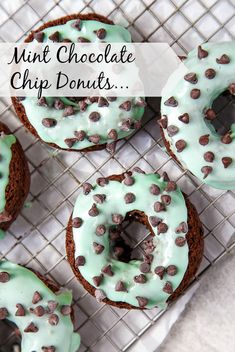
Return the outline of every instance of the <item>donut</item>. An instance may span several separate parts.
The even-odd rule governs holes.
[[[18,99],[14,97],[12,100],[17,114],[20,119],[33,135],[53,147],[66,150],[89,151],[98,150],[107,147],[108,150],[113,151],[117,140],[127,137],[140,127],[142,117],[144,110],[145,102],[143,98],[129,97],[93,97],[75,98],[70,98],[66,97],[58,98],[47,98],[43,97],[40,99],[28,97]],[[26,42],[30,42],[34,40],[41,42],[110,42],[131,42],[131,36],[129,32],[121,26],[112,24],[113,22],[102,16],[95,14],[84,15],[78,14],[68,16],[46,23],[32,33],[26,38]]]
[[[76,352],[80,344],[80,337],[77,333],[73,332],[73,325],[71,317],[72,311],[71,307],[72,297],[71,292],[67,290],[60,290],[59,287],[49,280],[40,275],[24,267],[11,262],[4,260],[0,262],[0,320],[7,319],[14,323],[19,329],[22,338],[21,347],[22,352],[30,351],[41,352]]]
[[[216,118],[216,114],[212,107],[214,99],[227,90],[233,95],[235,94],[235,42],[222,42],[220,43],[206,43],[189,53],[188,57],[183,61],[184,69],[180,66],[171,76],[163,90],[162,95],[161,110],[162,116],[159,122],[167,150],[175,159],[181,163],[184,168],[189,170],[201,180],[210,186],[220,189],[227,190],[235,189],[235,124],[231,124],[231,130],[221,137],[210,122]]]
[[[22,207],[29,191],[30,179],[29,171],[27,162],[25,158],[23,150],[20,144],[16,138],[11,132],[6,125],[0,122],[0,238],[4,237],[4,232],[8,229],[11,224],[16,218]]]
[[[85,289],[99,301],[121,308],[130,309],[147,309],[155,307],[164,308],[181,294],[194,277],[202,258],[203,248],[203,233],[201,224],[195,208],[183,194],[174,181],[170,181],[166,173],[161,177],[157,174],[146,174],[138,168],[134,173],[130,172],[119,175],[113,175],[106,178],[98,178],[95,186],[88,183],[83,183],[83,193],[79,195],[76,201],[72,215],[68,223],[66,237],[66,248],[68,260],[76,276]],[[123,241],[121,235],[122,223],[127,220],[135,220],[145,225],[151,236],[144,242],[143,257],[134,259],[127,255],[127,250],[123,245]]]

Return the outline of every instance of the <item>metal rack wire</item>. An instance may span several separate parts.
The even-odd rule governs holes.
[[[10,234],[1,242],[0,256],[33,268],[62,285],[74,290],[75,328],[80,332],[82,339],[81,351],[135,351],[135,345],[158,320],[165,313],[157,309],[149,311],[126,311],[99,304],[78,284],[66,260],[64,245],[65,228],[75,200],[80,191],[82,183],[86,181],[92,182],[100,175],[104,176],[119,173],[138,165],[148,171],[167,171],[172,179],[176,180],[196,206],[205,229],[205,252],[203,261],[198,273],[197,278],[203,275],[209,267],[228,253],[235,245],[235,192],[230,191],[224,192],[212,189],[200,182],[189,172],[182,169],[163,149],[162,141],[156,126],[156,120],[159,116],[159,99],[149,99],[142,129],[126,140],[119,143],[115,154],[111,155],[106,151],[101,151],[90,154],[66,152],[50,149],[27,133],[17,119],[9,101],[0,98],[0,117],[13,131],[21,142],[29,161],[32,180],[30,195],[26,206],[17,220],[10,229]],[[179,55],[186,54],[189,50],[202,42],[210,40],[231,40],[235,38],[235,0],[193,0],[108,0],[98,0],[82,1],[62,0],[42,2],[37,0],[19,0],[12,2],[1,0],[0,5],[0,41],[20,41],[31,30],[37,27],[44,21],[75,12],[98,12],[126,26],[132,33],[134,41],[167,41]],[[138,227],[138,236],[134,240],[130,233],[136,228],[137,224],[127,224],[124,233],[131,242],[133,248],[137,248],[148,235],[145,229]],[[18,341],[17,335],[13,332],[6,338],[1,336],[0,351],[10,351],[9,346]],[[234,100],[228,99],[219,104],[219,117],[226,109],[234,110]]]

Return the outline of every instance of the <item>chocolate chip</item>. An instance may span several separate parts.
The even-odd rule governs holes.
[[[61,310],[60,310],[62,315],[67,316],[71,314],[72,313],[72,309],[70,305],[62,305]]]
[[[39,329],[38,328],[32,321],[24,330],[24,332],[29,333],[34,333],[38,332]]]
[[[173,293],[173,289],[172,284],[168,281],[167,281],[164,286],[163,289],[163,291],[170,295]]]
[[[189,117],[188,113],[185,113],[181,115],[177,118],[180,120],[180,121],[186,124],[190,123],[189,122]]]
[[[95,217],[99,215],[99,211],[95,203],[94,202],[92,206],[88,212],[89,216],[94,217]]]
[[[146,174],[146,172],[139,167],[137,166],[136,165],[133,169],[134,172],[141,174]]]
[[[209,142],[209,133],[208,135],[204,135],[199,138],[199,143],[204,146],[208,144]]]
[[[56,352],[56,348],[53,346],[47,346],[49,347],[43,346],[42,348],[42,352]]]
[[[118,134],[116,130],[115,129],[111,129],[108,134],[108,137],[111,139],[116,141],[118,137]]]
[[[57,314],[51,314],[48,319],[49,324],[53,326],[54,326],[58,325],[59,321],[59,318]]]
[[[39,43],[43,42],[44,37],[44,33],[42,32],[34,32],[33,35],[34,39],[38,41]]]
[[[7,283],[10,279],[10,275],[6,272],[0,272],[0,283]]]
[[[80,100],[82,101],[78,101],[80,102],[78,103],[80,111],[82,112],[86,111],[88,105],[84,100]]]
[[[72,227],[76,228],[80,228],[82,224],[82,222],[83,222],[81,218],[77,217],[76,217],[72,219]]]
[[[134,184],[135,181],[133,177],[126,173],[124,176],[126,177],[124,178],[123,182],[126,186],[130,186]]]
[[[214,157],[215,157],[214,153],[210,151],[209,151],[205,153],[204,154],[204,160],[208,162],[213,162],[214,161]]]
[[[75,114],[74,110],[72,106],[66,106],[64,110],[63,115],[65,117],[70,116]]]
[[[174,265],[169,265],[166,269],[167,274],[170,276],[175,276],[177,273],[177,267]]]
[[[112,272],[112,268],[110,264],[109,264],[107,265],[106,265],[101,269],[102,273],[106,274],[108,276],[112,276],[115,274]]]
[[[235,83],[231,83],[228,88],[228,89],[230,93],[230,94],[235,95]]]
[[[208,56],[208,51],[207,51],[201,48],[203,47],[199,46],[198,47],[198,58],[201,59],[202,59]]]
[[[75,265],[76,267],[80,266],[84,266],[86,262],[86,261],[84,256],[77,256],[76,260],[75,261]]]
[[[146,106],[146,102],[145,102],[144,98],[140,98],[142,97],[138,98],[138,99],[135,103],[136,106],[141,107],[145,107]]]
[[[144,297],[137,296],[136,298],[138,302],[138,304],[140,308],[144,308],[148,303],[148,299]]]
[[[105,234],[106,230],[106,229],[105,225],[101,224],[102,225],[98,225],[96,228],[96,234],[97,236],[101,236]]]
[[[168,231],[168,227],[167,224],[166,224],[162,222],[157,226],[158,230],[158,235],[162,233],[166,233]]]
[[[33,296],[32,301],[33,304],[37,304],[38,302],[42,300],[42,298],[41,294],[37,291],[36,290]]]
[[[125,119],[127,120],[123,120],[120,127],[121,130],[127,132],[131,129],[131,123],[130,119]]]
[[[99,121],[100,117],[100,114],[98,112],[94,111],[90,113],[89,118],[91,121],[95,122]]]
[[[53,300],[49,300],[47,305],[48,309],[47,309],[49,314],[53,313],[56,309],[58,305],[59,304],[55,301]]]
[[[103,275],[102,274],[98,276],[94,276],[92,279],[93,282],[95,286],[99,287],[99,286],[101,283],[103,279]]]
[[[170,181],[169,177],[167,173],[167,172],[164,171],[162,175],[162,177],[163,181],[168,182]]]
[[[175,230],[176,233],[187,233],[188,231],[188,226],[186,222],[181,222]]]
[[[45,309],[41,306],[40,305],[35,308],[30,310],[32,313],[39,317],[43,316],[45,313]]]
[[[144,248],[145,252],[146,253],[148,254],[145,258],[145,262],[146,261],[149,260],[147,261],[151,260],[152,255],[150,255],[150,253],[152,253],[154,251],[155,247],[153,243],[153,240],[148,240],[144,241],[144,245],[146,247]]]
[[[230,144],[232,142],[232,138],[230,134],[230,132],[226,133],[221,139],[221,142],[225,144]]]
[[[134,282],[142,284],[146,283],[147,280],[145,275],[143,274],[141,274],[134,277]]]
[[[2,223],[12,220],[12,215],[11,215],[5,210],[1,213],[0,214],[0,223]],[[0,180],[2,176],[2,175],[0,172]]]
[[[55,32],[49,36],[49,39],[54,42],[59,42],[60,40],[60,35],[58,31]]]
[[[54,104],[54,108],[57,110],[63,110],[65,107],[64,103],[59,99],[57,99],[59,98],[55,99]]]
[[[165,268],[162,266],[157,266],[154,270],[155,274],[158,275],[161,280],[162,280],[165,272]]]
[[[201,171],[204,175],[203,179],[205,179],[213,170],[213,168],[209,166],[203,166],[201,169]]]
[[[150,187],[150,193],[154,195],[159,195],[160,193],[160,189],[156,184],[152,184]]]
[[[98,107],[108,107],[109,105],[109,104],[108,100],[103,97],[99,97],[98,102]]]
[[[124,249],[124,248],[119,246],[115,246],[113,249],[113,250],[115,257],[119,258],[123,255],[125,250]]]
[[[109,153],[114,154],[116,149],[117,143],[116,141],[115,141],[111,143],[107,143],[106,145],[106,149]]]
[[[157,212],[161,212],[166,210],[165,205],[162,203],[158,201],[154,203],[154,211]]]
[[[61,40],[62,43],[71,43],[73,42],[69,39],[67,38],[63,38],[65,39]]]
[[[143,259],[144,261],[144,263],[151,264],[154,258],[152,254],[147,254],[149,255],[144,255]],[[145,244],[147,241],[149,247],[150,244],[150,242],[153,247],[154,245],[153,246],[153,241],[152,239],[150,240],[145,241]]]
[[[93,144],[98,144],[100,140],[100,136],[98,134],[94,134],[94,135],[89,136],[89,138],[88,138],[90,142],[95,143]]]
[[[191,72],[187,74],[184,76],[184,79],[190,83],[195,84],[198,82],[197,76],[196,73]]]
[[[99,204],[102,204],[105,200],[106,199],[106,195],[104,194],[95,194],[93,197],[94,201]]]
[[[7,318],[8,316],[8,310],[7,309],[3,307],[4,308],[0,308],[0,320],[3,320]]]
[[[228,55],[224,54],[219,58],[216,58],[216,62],[219,64],[226,64],[230,63],[230,57],[229,59]]]
[[[168,124],[168,119],[166,115],[163,115],[161,119],[156,121],[158,122],[158,124],[164,129],[166,129]]]
[[[93,188],[91,184],[87,182],[82,185],[83,190],[83,194],[86,195],[88,195]]]
[[[86,132],[82,130],[78,131],[75,131],[74,134],[75,136],[78,141],[83,141],[86,135]]]
[[[164,105],[173,107],[177,107],[178,106],[178,102],[173,96],[169,98],[169,99],[164,102]]]
[[[104,248],[104,246],[100,244],[96,243],[98,242],[93,242],[93,247],[96,254],[101,254],[103,252]]]
[[[109,230],[109,237],[111,241],[116,241],[120,239],[120,234],[121,232],[118,228],[114,227],[110,227]]]
[[[186,142],[183,140],[179,140],[175,143],[175,147],[176,147],[178,153],[182,152],[185,148],[186,146]]]
[[[92,96],[87,99],[89,99],[91,103],[95,103],[98,102],[99,98],[100,97]]]
[[[130,111],[131,109],[131,101],[127,101],[123,102],[120,106],[119,104],[119,108],[126,111]]]
[[[101,28],[99,29],[95,31],[94,31],[97,37],[102,40],[103,39],[105,38],[106,34],[106,30],[103,28]]]
[[[72,148],[74,144],[78,141],[76,138],[68,138],[64,140],[65,144],[70,148]]]
[[[165,189],[165,191],[170,192],[175,191],[177,188],[176,182],[172,181],[168,181],[167,185]]]
[[[48,105],[45,97],[41,97],[38,101],[38,105],[41,106],[47,107]]]
[[[168,135],[171,137],[177,134],[179,130],[179,128],[177,126],[171,125],[167,127]]]
[[[192,89],[190,93],[190,97],[193,99],[198,99],[200,97],[201,93],[199,89]]]
[[[103,290],[97,289],[95,291],[95,296],[97,301],[100,303],[106,298],[106,295]]]
[[[150,222],[153,227],[157,227],[160,223],[162,220],[162,219],[157,218],[159,217],[154,216],[150,216],[149,219]]]
[[[216,114],[214,110],[210,108],[206,110],[205,113],[205,118],[208,120],[212,121],[216,118]]]
[[[112,214],[112,219],[113,223],[117,224],[121,224],[124,219],[122,215],[120,214]]]
[[[150,265],[147,263],[141,263],[140,266],[140,271],[143,273],[148,273],[150,270]]]
[[[24,316],[26,315],[25,310],[23,306],[24,305],[22,305],[18,303],[17,305],[16,303],[16,307],[17,309],[15,315],[16,316]]]
[[[115,287],[115,291],[120,292],[127,292],[127,290],[123,281],[119,280],[116,284]]]
[[[58,121],[52,118],[43,118],[42,121],[43,126],[44,126],[48,128],[56,126],[57,122]]]
[[[81,29],[81,21],[82,20],[78,19],[72,23],[71,26],[72,27],[78,30],[79,32]]]
[[[124,199],[126,204],[129,204],[134,202],[136,198],[134,194],[132,193],[127,193],[126,195],[125,193]]]
[[[233,161],[231,157],[223,157],[222,160],[222,162],[224,166],[224,168],[227,168],[232,162]]]
[[[108,98],[107,96],[107,100],[111,102],[112,102],[117,100],[117,97],[112,96],[114,97],[109,96]]]
[[[183,247],[185,245],[186,241],[187,240],[183,237],[180,236],[175,239],[175,244],[179,247]]]
[[[109,183],[109,180],[108,179],[104,177],[99,177],[101,178],[97,178],[96,182],[99,186],[103,187]]]
[[[77,40],[78,42],[83,43],[89,43],[90,41],[90,40],[84,37],[78,37]]]
[[[216,71],[214,69],[210,68],[206,70],[205,73],[205,77],[209,79],[213,79],[215,77],[216,73]]]
[[[171,197],[168,195],[162,195],[161,198],[162,203],[167,206],[171,203]]]

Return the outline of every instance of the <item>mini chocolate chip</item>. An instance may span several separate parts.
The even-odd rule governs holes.
[[[185,80],[192,84],[196,84],[198,81],[196,73],[191,72],[189,73],[184,76],[184,78]]]
[[[149,264],[144,262],[145,263],[141,263],[140,266],[140,271],[143,273],[148,273],[150,270],[150,265]]]
[[[84,256],[77,256],[76,260],[75,261],[75,265],[76,267],[80,266],[84,266],[86,262],[86,261]]]
[[[201,171],[204,175],[203,179],[205,179],[213,170],[213,168],[209,166],[203,166],[201,169]]]
[[[60,35],[58,31],[55,32],[49,36],[49,39],[54,42],[59,42],[60,40]]]
[[[201,48],[203,47],[199,46],[198,47],[198,58],[201,59],[202,59],[208,56],[208,51],[207,51]]]
[[[120,127],[121,130],[127,132],[131,129],[131,123],[130,119],[125,119],[127,120],[123,120]]]
[[[190,93],[190,97],[193,99],[198,99],[200,97],[201,93],[199,89],[192,89]]]
[[[114,254],[117,258],[121,257],[124,253],[124,251],[125,251],[123,247],[117,246],[116,245],[113,249]]]
[[[214,153],[210,151],[209,151],[205,153],[204,154],[204,160],[208,162],[213,162],[215,157]]]
[[[12,215],[11,215],[5,210],[1,213],[0,214],[0,223],[2,223],[12,220]],[[2,178],[2,174],[0,172],[0,179]]]
[[[158,201],[154,203],[154,211],[157,212],[161,212],[166,210],[165,205],[162,203]]]
[[[68,138],[64,140],[65,144],[70,148],[72,148],[74,144],[78,141],[76,138]]]
[[[177,227],[175,230],[176,233],[187,233],[188,231],[188,226],[186,222],[181,222]]]
[[[67,316],[71,314],[72,313],[72,309],[70,305],[62,305],[61,307],[61,311],[60,309],[62,315]]]
[[[98,102],[98,107],[108,107],[109,105],[109,104],[108,100],[103,97],[99,97]]]
[[[177,267],[174,265],[169,265],[166,269],[167,274],[170,276],[175,276],[177,272]]]
[[[167,185],[165,189],[165,191],[170,192],[175,191],[177,188],[177,186],[176,182],[172,181],[168,181]]]
[[[52,118],[43,118],[42,121],[43,126],[44,126],[48,128],[56,126],[57,122],[58,121]]]
[[[115,141],[111,143],[107,143],[106,145],[106,149],[109,153],[114,154],[116,149],[117,143],[116,141]]]
[[[136,298],[138,302],[138,304],[140,308],[144,308],[148,303],[148,299],[144,297],[137,296]]]
[[[157,227],[160,223],[162,220],[162,219],[157,218],[159,217],[154,216],[150,216],[149,219],[150,222],[153,227]]]
[[[126,204],[133,203],[134,202],[136,198],[134,194],[132,193],[127,193],[126,195],[125,193],[124,199]]]
[[[145,257],[145,261],[148,260],[148,261],[151,260],[152,255],[149,254],[152,253],[154,251],[155,247],[153,243],[153,240],[147,240],[145,241],[144,242],[145,249],[145,253],[147,253],[147,256]]]
[[[149,255],[144,255],[143,259],[144,261],[144,263],[151,264],[154,258],[152,254],[147,254]],[[152,241],[154,240],[149,240],[145,242],[151,243],[149,242],[151,242],[153,246],[153,242]]]
[[[168,124],[168,119],[166,115],[162,115],[162,118],[158,120],[157,121],[160,126],[164,129],[166,129]]]
[[[169,99],[164,102],[164,105],[173,107],[177,107],[178,106],[178,102],[173,96],[169,98]]]
[[[99,98],[100,97],[92,96],[87,99],[89,99],[91,103],[95,103],[98,102]]]
[[[38,328],[32,321],[24,330],[24,332],[29,333],[34,333],[38,332],[39,329]]]
[[[106,230],[106,229],[105,225],[101,224],[102,225],[98,225],[96,228],[96,234],[97,236],[101,236],[105,234]]]
[[[159,195],[160,193],[160,189],[156,184],[152,184],[150,187],[150,193],[154,195]]]
[[[111,129],[108,134],[108,137],[111,139],[116,141],[118,137],[118,134],[116,130],[115,129]]]
[[[175,244],[179,247],[183,247],[185,245],[186,241],[187,240],[183,237],[180,236],[175,239]]]
[[[228,89],[230,93],[230,94],[235,95],[235,83],[231,83],[228,88]]]
[[[145,107],[147,105],[144,99],[145,98],[140,98],[142,97],[138,98],[138,99],[135,103],[136,106],[141,107]]]
[[[95,122],[99,121],[100,117],[100,114],[98,112],[94,111],[90,113],[89,118],[91,121]]]
[[[117,224],[121,224],[124,219],[122,215],[120,214],[112,214],[112,219],[113,223]]]
[[[103,187],[109,183],[109,180],[108,179],[104,177],[99,177],[101,178],[97,178],[96,182],[99,186]]]
[[[81,218],[77,217],[76,217],[72,219],[72,227],[76,228],[80,228],[82,224],[82,222],[83,222]]]
[[[155,274],[158,275],[161,280],[162,280],[165,272],[165,268],[162,266],[157,266],[154,270]]]
[[[157,226],[158,230],[158,235],[162,233],[166,233],[168,231],[168,227],[167,224],[166,224],[162,222]]]
[[[130,186],[134,184],[135,181],[133,177],[126,173],[124,176],[126,177],[124,178],[123,182],[126,186]]]
[[[102,204],[105,200],[106,199],[106,195],[104,194],[95,194],[93,197],[94,201],[99,204]]]
[[[141,174],[146,174],[146,172],[139,167],[137,166],[136,165],[133,169],[134,172]]]
[[[88,104],[83,100],[79,101],[78,105],[79,103],[79,108],[81,112],[82,112],[86,111]]]
[[[64,110],[63,115],[65,117],[70,116],[75,114],[74,110],[72,106],[66,106]]]
[[[78,141],[83,141],[85,139],[86,133],[85,131],[81,130],[79,131],[75,131],[74,134]]]
[[[53,104],[55,109],[58,110],[63,110],[65,107],[64,103],[59,99],[57,99],[59,98],[55,99],[54,104]]]
[[[111,102],[112,102],[117,100],[117,97],[112,96],[114,97],[109,96],[108,98],[107,96],[107,100]]]
[[[103,39],[105,38],[106,34],[106,30],[103,28],[101,28],[99,29],[95,31],[94,31],[97,37],[102,40]]]
[[[7,283],[10,279],[10,275],[6,272],[0,272],[0,283]]]
[[[78,42],[83,43],[89,43],[90,41],[90,40],[84,37],[78,37],[77,40]]]
[[[199,138],[199,141],[200,145],[204,146],[208,144],[209,142],[209,133],[208,135],[204,135]]]
[[[41,294],[37,291],[35,291],[35,293],[33,295],[32,302],[33,304],[37,304],[38,302],[42,300],[42,298]]]
[[[215,77],[216,73],[216,71],[214,69],[210,68],[206,70],[205,73],[205,77],[209,79],[213,79]]]
[[[181,139],[182,140],[178,140],[175,144],[175,148],[176,147],[178,153],[182,152],[184,150],[186,146],[186,142],[185,141]]]
[[[47,309],[49,314],[54,313],[54,312],[56,309],[58,305],[58,304],[57,302],[53,300],[49,300],[47,304],[48,309]]]
[[[169,177],[167,173],[167,172],[164,171],[162,175],[162,177],[163,181],[168,182],[170,181]]]
[[[88,195],[93,188],[91,184],[87,182],[82,185],[83,190],[83,194],[86,195]]]
[[[40,306],[38,306],[30,311],[32,312],[32,313],[39,317],[43,316],[45,314],[45,310],[44,307],[43,307],[39,305]]]
[[[167,127],[168,135],[171,137],[177,134],[179,130],[179,128],[177,126],[171,125]]]
[[[81,29],[81,25],[82,23],[80,19],[75,20],[77,21],[72,22],[71,27],[72,27],[78,30],[79,32]]]
[[[225,144],[230,144],[232,142],[232,138],[230,134],[230,132],[226,133],[221,139],[221,142]]]
[[[205,117],[206,119],[211,121],[215,119],[216,118],[216,114],[214,110],[210,108],[206,110],[205,113]]]
[[[7,318],[8,316],[8,310],[4,307],[2,308],[0,308],[0,320],[3,320]]]
[[[172,284],[168,281],[167,281],[164,286],[163,289],[163,291],[170,295],[173,293],[173,289]]]
[[[104,246],[96,242],[93,242],[93,247],[96,254],[101,254],[103,252],[104,248]]]
[[[115,287],[115,291],[120,292],[127,292],[127,290],[123,281],[119,280],[116,284]]]
[[[180,120],[180,121],[186,124],[190,123],[189,122],[189,117],[188,113],[185,113],[181,115],[177,118]]]
[[[23,306],[24,305],[22,305],[18,303],[17,305],[16,303],[16,307],[17,309],[15,315],[16,316],[25,316],[26,312],[25,314],[25,310]]]
[[[99,286],[101,283],[103,279],[103,275],[102,274],[98,276],[94,276],[92,279],[93,282],[95,286],[99,287]]]
[[[42,352],[56,352],[56,348],[53,346],[47,346],[49,347],[43,346],[42,348]]]
[[[54,326],[58,325],[59,321],[59,318],[57,314],[51,314],[48,319],[49,324],[53,326]]]
[[[112,268],[110,264],[109,264],[107,265],[106,265],[101,269],[102,273],[106,274],[108,276],[112,276],[115,274],[112,272]]]
[[[228,55],[224,54],[219,58],[216,58],[216,62],[219,64],[226,64],[230,63],[230,57],[229,59]]]
[[[65,39],[61,40],[62,43],[71,43],[73,42],[69,39],[67,38],[63,38]]]
[[[94,135],[89,136],[89,138],[88,138],[90,142],[94,143],[95,144],[99,144],[100,140],[100,136],[98,134],[94,134]]]
[[[92,206],[88,212],[89,216],[94,217],[95,217],[99,215],[99,211],[95,203],[94,202]]]
[[[123,102],[120,106],[119,104],[119,108],[125,110],[126,111],[130,111],[131,109],[131,101],[128,100],[128,101]]]
[[[146,283],[147,280],[145,275],[143,274],[141,274],[134,277],[134,282],[142,284]]]
[[[44,37],[44,33],[42,32],[34,32],[33,35],[34,39],[38,41],[39,43],[43,42]]]
[[[231,157],[223,157],[222,160],[222,162],[224,166],[224,168],[227,168],[232,162],[233,161]]]
[[[41,106],[47,107],[48,105],[45,97],[41,97],[38,101],[38,105]]]
[[[121,230],[116,227],[110,227],[109,230],[109,237],[111,241],[116,241],[120,239]]]
[[[171,197],[168,195],[161,195],[161,200],[164,205],[168,206],[171,202]]]
[[[97,289],[95,291],[95,296],[97,301],[100,303],[106,298],[106,295],[103,290]]]

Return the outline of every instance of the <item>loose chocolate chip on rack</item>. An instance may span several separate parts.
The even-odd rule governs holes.
[[[139,167],[137,166],[136,165],[133,169],[134,172],[141,174],[146,174],[146,172]]]
[[[204,174],[204,178],[203,176],[204,180],[213,170],[213,168],[209,166],[204,166],[201,168],[201,172]]]
[[[58,325],[59,321],[59,318],[57,314],[51,314],[48,319],[49,324],[53,326],[54,326]]]
[[[168,124],[168,119],[166,115],[163,115],[161,119],[157,120],[158,124],[164,129],[166,129]]]
[[[49,300],[51,301],[48,301],[47,307],[48,307],[47,309],[49,314],[53,313],[57,307],[58,305],[59,304],[55,301],[53,300]]]
[[[148,273],[150,270],[150,265],[149,264],[144,262],[145,263],[141,263],[140,266],[140,271],[143,273]]]
[[[41,97],[38,101],[38,105],[41,106],[47,107],[48,105],[45,97]]]
[[[85,257],[83,256],[78,256],[75,261],[75,265],[76,267],[80,266],[84,266],[86,262]]]
[[[72,227],[76,228],[80,228],[82,224],[82,222],[83,222],[81,218],[77,217],[76,217],[72,219]]]
[[[179,128],[177,126],[171,125],[167,127],[167,131],[169,136],[171,137],[177,134],[179,130]]]
[[[173,107],[177,107],[178,106],[178,102],[173,96],[169,98],[169,99],[164,102],[164,105]]]
[[[60,40],[60,35],[58,31],[57,31],[53,33],[49,36],[49,39],[54,42],[59,42]]]
[[[65,144],[70,148],[72,148],[74,144],[78,141],[76,138],[68,138],[64,140]]]
[[[206,119],[211,121],[215,119],[216,118],[216,114],[214,110],[210,108],[206,110],[205,113],[205,117]]]
[[[126,101],[122,103],[119,107],[121,109],[125,110],[126,111],[130,111],[131,109],[131,101]]]
[[[83,190],[83,194],[86,195],[88,195],[93,188],[91,184],[87,182],[85,182],[82,186]]]
[[[158,230],[158,235],[162,233],[166,233],[168,231],[168,227],[167,224],[166,224],[162,222],[157,226]]]
[[[233,161],[231,157],[224,157],[222,158],[222,162],[224,166],[224,168],[225,168],[229,167],[232,162]]]
[[[185,245],[186,241],[187,240],[183,237],[180,236],[175,239],[175,244],[179,247],[183,247]]]
[[[66,106],[64,110],[63,115],[65,117],[70,116],[75,114],[74,110],[72,106]]]
[[[106,298],[106,295],[103,290],[97,289],[95,291],[95,296],[97,301],[100,303]]]
[[[184,76],[184,79],[190,83],[195,84],[198,82],[197,76],[196,73],[191,72],[187,74]]]
[[[232,138],[230,134],[230,132],[226,133],[221,139],[221,142],[225,144],[230,144],[232,142]]]
[[[208,144],[209,142],[209,135],[204,135],[200,137],[199,140],[200,145],[204,146]]]
[[[98,134],[94,134],[94,135],[89,136],[89,138],[88,138],[90,142],[95,143],[93,144],[98,144],[100,140],[100,136]]]
[[[185,141],[181,139],[182,140],[178,140],[175,144],[175,148],[176,147],[178,153],[182,152],[184,150],[186,146],[186,142]]]
[[[90,113],[89,118],[91,121],[95,122],[99,121],[101,116],[100,115],[98,112],[94,111]]]
[[[163,220],[155,216],[150,216],[149,219],[150,222],[153,227],[157,227],[161,222]]]
[[[104,177],[99,177],[101,178],[97,178],[96,182],[99,186],[103,187],[109,183],[109,180],[108,179]]]
[[[46,128],[50,128],[56,126],[57,122],[58,121],[52,118],[43,118],[42,121],[43,126],[48,127]]]
[[[110,264],[109,264],[105,266],[101,269],[102,273],[107,275],[108,276],[113,276],[114,274],[112,270],[112,268]]]
[[[161,195],[161,200],[164,205],[168,206],[171,202],[171,197],[168,195]]]
[[[98,38],[102,40],[103,39],[106,37],[106,30],[103,28],[101,28],[95,31],[94,32]]]
[[[33,295],[32,302],[33,304],[37,304],[38,302],[42,300],[42,298],[41,294],[37,291],[35,291]]]
[[[102,274],[98,276],[94,276],[92,279],[93,282],[95,286],[99,287],[99,286],[101,283],[103,279],[103,275]]]
[[[78,19],[76,21],[71,24],[71,28],[72,27],[78,30],[79,32],[81,29],[81,21],[82,20]]]
[[[163,181],[168,182],[170,181],[169,177],[167,173],[167,172],[164,171],[162,175],[162,177]],[[157,174],[157,172],[154,173]]]
[[[41,43],[42,42],[43,42],[44,37],[44,33],[42,32],[37,32],[33,33],[33,35],[34,39]]]
[[[39,317],[43,316],[45,313],[45,309],[41,306],[40,305],[36,307],[37,308],[31,309],[29,310],[34,314]]]
[[[214,69],[210,68],[206,70],[205,73],[205,77],[209,79],[213,79],[215,77],[216,73],[216,71]]]
[[[59,99],[57,99],[59,98],[55,99],[54,104],[54,108],[57,110],[63,110],[65,107],[64,103]]]
[[[177,227],[175,230],[176,233],[187,233],[188,231],[188,226],[186,222],[181,222]]]
[[[230,94],[235,95],[235,83],[231,83],[228,88],[228,89],[230,93]]]
[[[175,191],[177,188],[176,182],[172,181],[169,181],[167,184],[166,189],[165,187],[165,191],[170,192]]]
[[[175,276],[177,273],[177,267],[174,265],[169,265],[166,269],[167,274],[170,276]]]
[[[17,305],[16,303],[16,307],[17,309],[15,315],[16,316],[24,316],[26,315],[25,310],[23,306],[24,305],[22,305],[18,303]]]
[[[154,270],[155,274],[159,276],[160,279],[162,280],[165,273],[165,268],[162,266],[157,266]]]
[[[145,275],[143,274],[141,274],[134,277],[134,282],[142,284],[146,283],[147,280]]]
[[[10,279],[10,275],[6,272],[0,272],[0,283],[7,283]]]
[[[180,121],[186,124],[190,123],[189,122],[189,117],[188,113],[185,113],[181,115],[177,118],[180,120]]]
[[[108,134],[108,137],[113,140],[116,141],[118,137],[118,134],[116,130],[115,129],[111,129]]]
[[[140,308],[144,308],[148,303],[148,299],[144,297],[137,296],[136,298],[138,302]]]
[[[115,287],[115,291],[120,292],[127,292],[127,290],[123,281],[119,280],[116,284]]]
[[[198,47],[198,58],[201,59],[202,59],[208,56],[208,51],[207,51],[201,48],[203,47],[199,46]]]
[[[78,131],[75,131],[74,134],[78,141],[83,141],[86,135],[86,132],[82,130]]]
[[[154,211],[157,212],[161,212],[166,210],[166,208],[164,204],[158,201],[154,203]]]
[[[135,181],[134,178],[127,173],[125,173],[124,176],[125,177],[123,181],[123,182],[126,186],[130,186],[134,184]]]
[[[150,187],[150,193],[154,195],[159,195],[160,193],[160,189],[156,184],[152,184]]]
[[[106,199],[106,195],[104,194],[95,194],[93,197],[94,201],[99,204],[102,204],[105,200]]]
[[[70,305],[62,305],[61,310],[61,314],[65,316],[67,316],[71,314],[72,313],[72,309]]]
[[[164,286],[163,289],[163,291],[170,295],[173,293],[173,289],[172,284],[168,281],[167,281]]]
[[[95,203],[93,203],[93,204],[89,211],[88,212],[89,216],[94,217],[98,216],[99,212],[99,211]]]
[[[34,333],[38,332],[39,329],[38,328],[32,321],[24,330],[24,332],[29,333]]]
[[[224,54],[219,58],[216,58],[216,62],[219,64],[226,64],[230,63],[230,57],[229,59],[228,55]]]
[[[204,154],[204,160],[208,162],[213,162],[215,157],[214,153],[210,151],[209,151],[205,153]]]
[[[103,97],[99,97],[98,102],[98,107],[108,107],[109,105],[109,104],[108,100]]]
[[[104,248],[104,246],[96,242],[93,242],[93,247],[96,254],[101,254],[103,252]]]
[[[78,37],[77,40],[78,42],[83,43],[88,43],[91,41],[87,39],[88,38],[82,37]]]
[[[190,97],[193,99],[198,99],[200,97],[201,93],[199,89],[192,89],[190,93]]]
[[[103,224],[99,225],[96,227],[96,234],[97,236],[101,236],[105,234],[106,230],[106,229],[105,225],[101,225]]]
[[[123,216],[120,214],[112,214],[112,219],[113,223],[117,224],[121,224],[123,220]]]
[[[134,202],[136,198],[134,194],[132,193],[127,193],[126,195],[125,193],[124,199],[126,204],[129,204]]]
[[[42,348],[42,352],[56,352],[56,348],[53,346],[47,346],[49,347],[43,346]]]
[[[0,320],[3,320],[7,318],[8,316],[8,310],[4,307],[2,308],[0,308]]]

